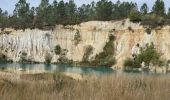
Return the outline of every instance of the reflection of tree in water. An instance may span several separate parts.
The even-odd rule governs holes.
[[[65,72],[69,66],[64,64],[59,64],[55,66],[57,67],[56,68],[55,72]]]
[[[52,65],[50,64],[44,64],[44,67],[45,71],[51,71],[52,67]]]

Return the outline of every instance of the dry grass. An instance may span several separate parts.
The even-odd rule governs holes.
[[[57,75],[55,76],[51,74],[38,74],[36,75],[23,75],[21,76],[21,80],[15,81],[5,78],[6,79],[1,78],[0,83],[0,100],[170,100],[170,77],[166,76],[131,76],[119,75],[97,76],[93,76],[89,77],[82,81],[74,80],[70,78],[63,75]]]

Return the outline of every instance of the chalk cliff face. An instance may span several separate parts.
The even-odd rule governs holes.
[[[163,26],[165,27],[159,29],[155,29],[151,31],[151,34],[149,34],[145,31],[146,29],[138,23],[132,23],[127,20],[123,20],[125,21],[108,21],[104,22],[96,21],[92,21],[72,26],[64,26],[58,25],[52,30],[45,31],[43,30],[36,29],[30,30],[32,29],[26,29],[25,31],[21,30],[6,29],[2,31],[1,29],[0,34],[0,52],[6,55],[7,57],[15,62],[19,61],[21,56],[23,52],[27,54],[27,58],[37,62],[44,62],[45,60],[45,56],[48,52],[49,56],[52,56],[52,63],[56,62],[59,57],[55,54],[54,49],[56,45],[60,45],[62,49],[66,49],[68,51],[66,55],[67,58],[74,61],[81,61],[85,51],[86,46],[90,45],[94,47],[93,53],[90,57],[90,60],[94,58],[96,54],[101,53],[105,44],[108,40],[109,34],[112,34],[116,36],[116,39],[114,43],[115,45],[115,51],[116,51],[115,55],[117,62],[118,63],[114,66],[122,67],[123,61],[125,58],[130,57],[134,53],[138,53],[139,49],[137,45],[141,46],[145,46],[147,42],[148,43],[149,43],[153,42],[159,52],[163,53],[163,58],[169,60],[170,58],[170,26]],[[77,47],[74,43],[74,35],[78,29],[81,36],[81,40]]]

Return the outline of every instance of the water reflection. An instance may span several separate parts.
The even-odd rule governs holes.
[[[71,73],[86,74],[107,74],[115,72],[110,68],[106,67],[92,67],[88,66],[80,67],[75,67],[70,65],[62,64],[64,65],[59,64],[61,65],[49,64],[26,64],[10,63],[0,63],[0,68],[3,69],[11,71],[17,71],[21,70],[29,73],[37,73],[52,72],[62,72]]]

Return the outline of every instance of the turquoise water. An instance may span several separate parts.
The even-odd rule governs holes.
[[[1,61],[0,65],[0,69],[6,70],[10,70],[14,71],[21,70],[28,72],[42,73],[45,72],[66,72],[71,73],[86,74],[100,74],[98,75],[104,74],[108,74],[116,72],[111,68],[107,67],[96,67],[88,66],[78,67],[70,65],[62,64],[27,64],[11,63],[2,63]]]

